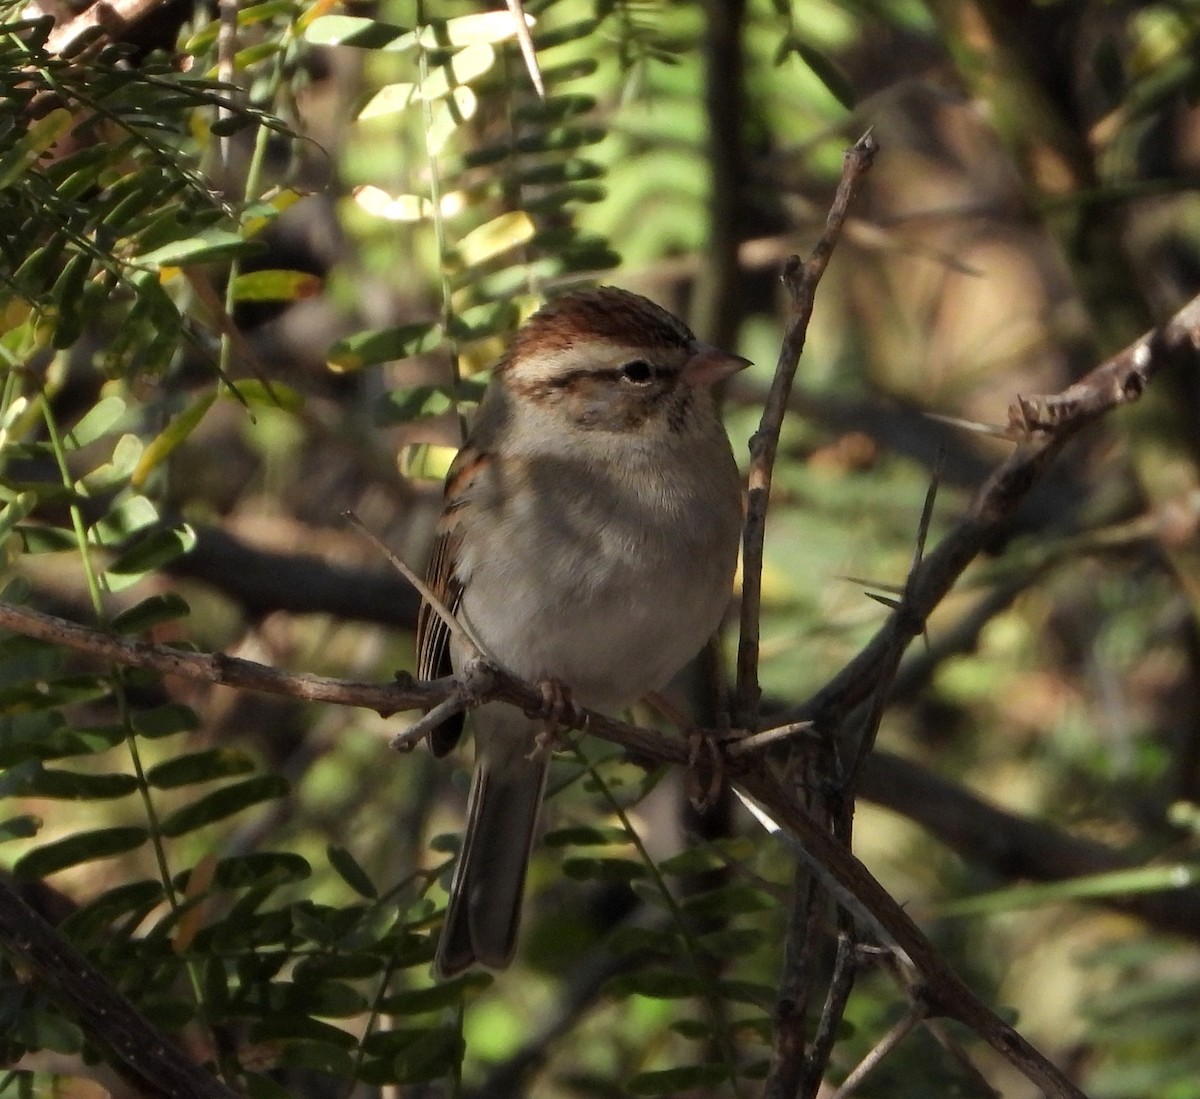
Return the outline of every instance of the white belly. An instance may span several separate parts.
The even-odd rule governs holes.
[[[507,513],[498,521],[488,554],[464,555],[462,612],[490,653],[505,668],[525,680],[555,679],[566,684],[581,705],[603,710],[614,710],[663,685],[700,650],[716,629],[729,601],[741,518],[733,479],[728,493],[718,498],[726,506],[712,510],[711,523],[688,523],[686,532],[663,523],[659,507],[651,500],[615,509],[605,504],[607,518],[598,520],[595,498],[540,500],[537,512]]]

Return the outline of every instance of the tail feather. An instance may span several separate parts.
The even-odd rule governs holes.
[[[515,952],[527,868],[532,849],[548,772],[548,753],[540,750],[530,759],[537,728],[522,717],[522,728],[491,728],[483,707],[476,720],[476,762],[470,795],[464,840],[450,890],[450,896],[434,966],[437,977],[448,978],[477,962],[492,969],[506,968]]]

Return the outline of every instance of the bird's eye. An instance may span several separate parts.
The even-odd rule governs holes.
[[[647,361],[639,359],[625,363],[621,369],[621,374],[624,379],[635,384],[646,384],[654,377],[654,371],[652,367]]]

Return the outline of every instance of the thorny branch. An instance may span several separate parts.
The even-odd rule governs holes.
[[[791,299],[791,308],[772,384],[757,431],[750,440],[750,462],[746,518],[743,536],[743,572],[736,686],[733,701],[733,723],[749,730],[756,730],[759,696],[758,672],[762,569],[768,501],[779,438],[813,309],[817,287],[837,243],[858,184],[869,170],[879,146],[869,131],[846,154],[843,173],[821,237],[808,260],[802,264],[795,255],[784,264],[783,280]]]

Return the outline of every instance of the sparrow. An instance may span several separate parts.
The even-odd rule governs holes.
[[[666,683],[695,656],[717,629],[730,599],[742,524],[742,484],[712,388],[750,363],[699,341],[684,323],[645,297],[612,286],[571,292],[546,304],[519,329],[492,375],[467,438],[449,469],[427,580],[430,589],[506,672],[532,683],[554,685],[581,706],[612,714]],[[433,969],[440,978],[453,976],[475,963],[502,970],[514,957],[527,870],[550,765],[543,724],[504,702],[487,702],[472,712],[475,758],[466,825]],[[475,652],[425,603],[418,618],[418,675],[425,680],[460,672]],[[428,740],[435,756],[446,755],[461,737],[462,714],[435,727]]]

